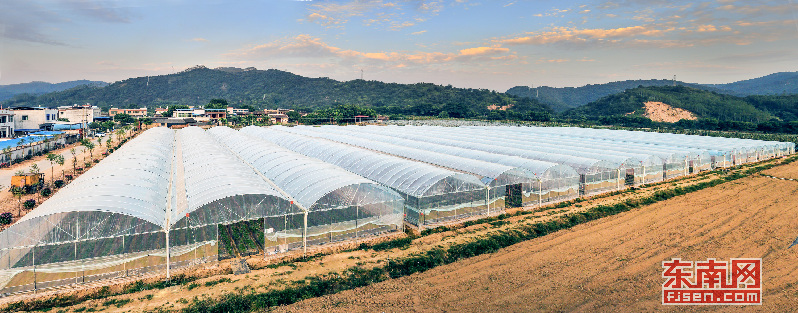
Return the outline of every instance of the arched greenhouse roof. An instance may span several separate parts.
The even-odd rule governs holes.
[[[175,155],[176,160],[175,177],[184,177],[184,181],[175,178],[175,193],[185,193],[185,196],[176,197],[177,202],[172,211],[172,225],[187,214],[195,211],[212,202],[230,197],[244,195],[260,195],[264,197],[278,198],[288,202],[287,198],[256,173],[240,159],[233,155],[231,151],[212,138],[206,131],[198,127],[188,127],[177,131]]]
[[[405,129],[394,129],[394,127],[370,127],[354,126],[352,127],[328,127],[322,128],[326,131],[335,132],[351,136],[357,136],[358,132],[369,132],[369,140],[393,144],[460,157],[517,167],[526,169],[532,173],[536,179],[543,177],[547,171],[553,170],[561,174],[566,174],[569,176],[578,176],[578,173],[570,166],[556,163],[524,158],[516,156],[508,155],[444,145],[403,138],[417,138],[414,136],[405,137],[406,132],[398,132]]]
[[[396,156],[433,164],[481,176],[481,181],[486,184],[495,185],[504,185],[531,182],[536,180],[533,173],[527,169],[460,157],[387,143],[380,142],[326,131],[320,131],[313,127],[303,127],[278,127],[278,129],[289,132],[327,139],[385,153]]]
[[[345,170],[339,167],[286,149],[279,146],[238,132],[226,127],[215,127],[207,131],[218,141],[224,144],[235,154],[277,185],[281,189],[288,194],[307,210],[315,210],[339,206],[345,204],[331,201],[350,201],[352,205],[361,205],[395,201],[402,201],[401,196],[396,192],[375,182]],[[338,194],[347,199],[339,198],[333,200],[327,197],[332,194]]]
[[[165,227],[166,202],[170,177],[170,167],[173,150],[172,142],[174,138],[174,131],[163,128],[157,128],[142,134],[122,147],[69,184],[35,209],[23,217],[18,223],[57,213],[87,211],[100,211],[128,215],[144,220],[161,227]]]
[[[419,197],[485,188],[483,184],[474,176],[445,169],[427,164],[387,155],[348,145],[328,140],[280,131],[275,128],[266,128],[250,126],[242,129],[241,132],[265,140],[310,157],[316,158],[329,163],[334,164],[354,173],[373,180],[412,196]]]

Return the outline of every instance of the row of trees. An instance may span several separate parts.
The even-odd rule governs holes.
[[[136,128],[129,126],[125,126],[118,129],[112,134],[105,138],[97,138],[96,142],[89,139],[82,139],[78,144],[82,146],[89,152],[88,157],[84,154],[83,160],[83,166],[79,166],[78,151],[76,147],[71,148],[69,151],[72,156],[72,172],[68,175],[65,167],[66,159],[63,154],[52,153],[50,149],[44,150],[45,158],[50,164],[51,170],[49,183],[45,180],[41,181],[37,184],[30,186],[22,187],[12,187],[11,192],[17,198],[19,205],[17,209],[17,216],[21,217],[24,211],[32,210],[35,206],[38,200],[42,200],[52,195],[53,191],[62,187],[80,173],[94,164],[99,162],[99,159],[95,159],[93,153],[95,149],[105,147],[105,151],[101,155],[106,156],[116,148],[118,148],[136,134]],[[10,223],[13,219],[13,215],[7,212],[0,215],[0,225],[4,225]],[[41,171],[38,165],[34,162],[26,172],[39,175]],[[9,148],[3,150],[4,155],[9,159],[12,152]],[[60,177],[56,176],[55,171],[56,165],[62,166],[61,170]],[[17,175],[26,175],[25,169],[14,172]],[[34,194],[33,198],[27,199],[23,201],[23,198],[30,194]]]

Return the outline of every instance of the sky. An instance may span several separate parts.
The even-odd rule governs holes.
[[[114,82],[129,78],[170,74],[195,66],[278,69],[309,77],[327,77],[344,81],[360,79],[402,83],[422,82],[503,91],[515,86],[573,87],[631,79],[673,79],[694,83],[725,83],[764,76],[775,72],[798,71],[798,0],[724,0],[702,1],[661,0],[562,1],[536,0],[353,0],[1,0],[0,5],[0,85],[37,81],[56,82],[84,79]]]

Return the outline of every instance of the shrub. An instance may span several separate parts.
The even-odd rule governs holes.
[[[13,217],[12,213],[8,212],[7,212],[0,214],[0,225],[7,225],[11,223]]]
[[[68,181],[73,179],[73,175],[65,175],[65,179],[68,180]]]
[[[99,163],[99,160],[98,159],[94,159],[93,162],[95,163]]]
[[[64,186],[65,182],[62,180],[55,180],[53,183],[56,188],[60,188]]]
[[[46,197],[50,196],[52,194],[52,190],[49,188],[45,188],[40,191],[41,196]]]
[[[36,202],[34,199],[28,199],[23,203],[23,207],[28,210],[33,208],[35,206]]]

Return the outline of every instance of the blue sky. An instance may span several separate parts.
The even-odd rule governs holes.
[[[785,71],[798,71],[798,0],[717,0],[709,1],[653,0],[570,1],[478,0],[424,1],[420,0],[293,1],[289,0],[1,0],[0,5],[0,84],[40,81],[57,82],[80,79],[117,81],[132,77],[168,74],[194,66],[275,68],[306,76],[348,80],[360,78],[362,69],[365,79],[403,83],[427,82],[502,91],[514,86],[574,86],[630,79],[672,79],[702,83],[725,83]]]

